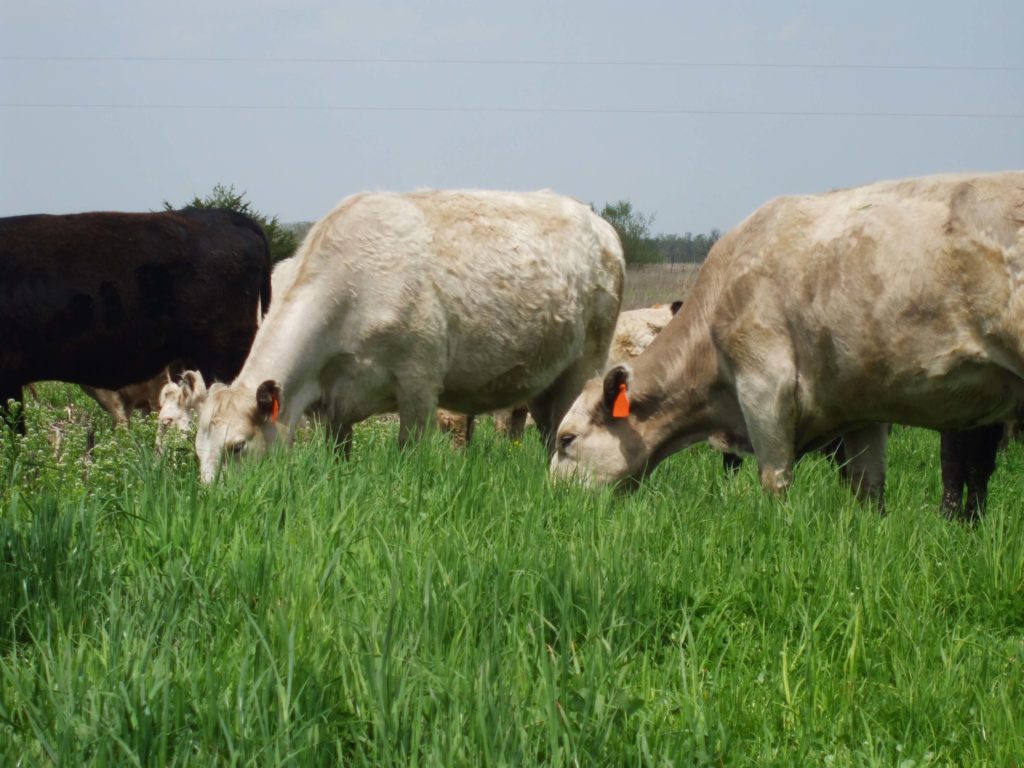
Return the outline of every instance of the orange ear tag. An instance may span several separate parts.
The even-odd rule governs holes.
[[[625,383],[620,383],[618,393],[613,404],[612,413],[613,418],[625,418],[629,416],[630,410],[630,405],[627,393],[627,388]]]
[[[272,399],[271,420],[272,423],[276,423],[278,419],[280,407],[280,402],[278,397],[274,396]]]

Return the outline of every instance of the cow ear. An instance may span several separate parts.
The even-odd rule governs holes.
[[[670,303],[670,308],[672,315],[676,315],[683,304],[683,300],[677,300]]]
[[[276,423],[278,418],[281,406],[281,388],[279,384],[272,380],[266,380],[258,386],[256,393],[256,399],[257,413],[261,420]]]
[[[181,377],[181,385],[187,396],[193,396],[201,397],[206,394],[206,387],[202,374],[198,371],[190,370],[183,373]]]
[[[628,390],[628,383],[630,376],[630,369],[624,365],[617,365],[606,373],[603,383],[603,402],[605,410],[614,418],[624,418],[629,415],[630,409]]]

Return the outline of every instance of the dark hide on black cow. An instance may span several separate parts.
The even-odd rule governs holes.
[[[150,213],[90,213],[67,215],[28,215],[0,219],[0,402],[20,398],[23,385],[36,380],[59,380],[112,390],[151,378],[172,362],[200,370],[207,381],[232,381],[245,361],[257,328],[260,305],[265,313],[270,301],[271,256],[266,236],[254,219],[229,211],[188,209],[183,211]]]

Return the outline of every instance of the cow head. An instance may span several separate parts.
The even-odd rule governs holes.
[[[199,412],[199,425],[196,438],[196,451],[199,461],[201,478],[204,483],[213,482],[223,462],[239,461],[243,456],[256,456],[264,454],[277,436],[282,393],[280,385],[269,379],[255,389],[242,385],[214,385],[210,388],[205,402]]]
[[[616,483],[625,479],[638,478],[645,472],[650,453],[638,428],[635,412],[630,401],[629,386],[631,371],[627,365],[617,365],[609,370],[603,379],[596,378],[588,382],[580,395],[565,416],[557,432],[555,453],[551,462],[551,472],[556,477],[574,477],[587,484],[600,485]]]
[[[199,371],[187,371],[182,374],[178,383],[169,382],[162,387],[159,396],[159,425],[163,431],[172,427],[186,433],[192,425],[192,415],[206,398],[207,390],[202,375]]]
[[[156,439],[157,454],[162,453],[164,435],[168,429],[175,429],[183,433],[188,432],[192,425],[193,415],[206,397],[207,391],[202,375],[199,371],[185,371],[177,382],[168,382],[161,388],[158,399],[159,408],[158,415],[158,429]]]

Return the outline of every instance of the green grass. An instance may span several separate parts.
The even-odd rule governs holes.
[[[624,496],[548,484],[542,448],[532,431],[521,444],[506,443],[485,424],[462,454],[436,436],[404,454],[397,451],[394,424],[376,422],[358,427],[352,462],[337,462],[316,431],[291,449],[232,471],[212,488],[200,487],[189,443],[183,439],[161,460],[152,453],[153,423],[142,419],[121,433],[71,388],[46,384],[28,411],[28,436],[0,443],[0,765],[358,765],[377,766],[666,765],[1013,766],[1024,760],[1024,529],[1019,510],[1024,450],[1016,445],[1000,458],[986,519],[974,530],[940,519],[937,439],[929,433],[898,429],[892,439],[886,518],[856,504],[823,458],[801,462],[791,494],[779,501],[760,494],[752,461],[734,478],[722,474],[720,456],[701,447],[667,461],[635,494]],[[91,459],[82,461],[90,422],[97,429]]]

